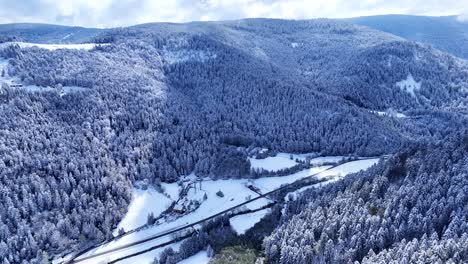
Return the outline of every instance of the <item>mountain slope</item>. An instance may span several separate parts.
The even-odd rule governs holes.
[[[289,204],[287,212],[283,217],[284,224],[275,230],[271,236],[265,239],[266,253],[270,263],[353,263],[357,261],[361,263],[396,263],[407,262],[440,263],[464,263],[468,260],[467,207],[468,196],[466,190],[468,179],[466,173],[468,165],[468,140],[465,128],[461,133],[449,138],[444,142],[425,144],[403,151],[387,162],[378,165],[369,170],[346,178],[337,184],[311,190],[299,199]]]
[[[421,16],[397,15],[383,15],[381,16],[358,17],[344,20],[353,23],[366,26],[396,35],[409,40],[425,43],[432,45],[436,48],[453,54],[461,58],[468,59],[468,22],[459,21],[456,16],[439,17]]]
[[[26,23],[18,23],[14,24],[0,24],[0,42],[11,41],[13,40],[36,43],[52,43],[56,44],[73,43],[80,43],[90,41],[92,37],[103,31],[102,29],[92,28],[74,27],[44,24]]]

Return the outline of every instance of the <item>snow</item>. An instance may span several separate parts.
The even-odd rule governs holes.
[[[197,221],[224,210],[243,202],[248,198],[252,198],[259,195],[246,187],[247,179],[231,179],[229,180],[219,180],[215,181],[209,180],[203,180],[201,189],[194,190],[193,188],[187,193],[187,199],[182,199],[181,203],[185,200],[199,200],[201,203],[200,207],[196,210],[178,218],[166,220],[161,223],[124,236],[116,240],[92,250],[83,256],[95,255],[94,254],[112,249],[119,246],[144,239],[157,234]],[[146,249],[152,246],[167,242],[171,240],[171,236],[166,236],[126,249],[120,250],[114,253],[87,260],[80,263],[97,263],[100,261],[108,259],[114,259],[134,253],[138,251]],[[246,205],[246,209],[257,209],[270,203],[265,197]],[[148,263],[144,255],[132,257],[132,263]],[[147,214],[143,211],[142,220],[134,220],[140,223],[146,220]],[[220,190],[224,193],[224,197],[218,197],[215,193]],[[204,193],[207,193],[207,200],[203,200]],[[125,224],[120,222],[119,227]],[[169,185],[165,185],[166,190]],[[176,188],[172,186],[168,188]],[[129,211],[135,209],[131,209],[131,205]],[[162,197],[167,197],[161,194]],[[178,185],[174,183],[171,185]],[[146,205],[151,206],[151,204]]]
[[[327,180],[310,186],[305,186],[287,194],[286,197],[287,202],[291,196],[293,200],[295,199],[302,193],[309,189],[315,188],[319,188],[325,185],[336,181],[345,176],[349,174],[358,172],[362,170],[365,170],[374,165],[378,163],[379,159],[380,158],[368,159],[359,160],[348,162],[331,169],[321,172],[316,176],[320,179],[325,179]]]
[[[122,260],[116,263],[123,264],[128,264],[143,263],[148,264],[153,263],[153,262],[155,258],[159,258],[160,254],[167,248],[171,248],[175,251],[178,251],[180,247],[184,240],[168,245],[164,247],[158,248],[140,255],[130,258]],[[106,261],[101,261],[103,264],[108,262],[115,258],[108,257]],[[91,263],[100,263],[96,261],[92,262],[88,262]]]
[[[346,158],[343,156],[322,156],[324,157],[320,157],[314,158],[310,160],[310,164],[317,165],[321,165],[325,163],[337,163],[342,161],[342,160]]]
[[[396,83],[396,84],[400,89],[409,93],[410,95],[415,96],[415,91],[419,90],[421,87],[421,82],[416,82],[411,74],[408,74],[407,78],[406,79]]]
[[[208,255],[207,251],[200,251],[200,252],[180,262],[177,263],[180,264],[208,264],[210,260],[210,258]]]
[[[355,173],[368,168],[375,164],[377,164],[380,159],[379,158],[375,158],[373,159],[366,159],[353,161],[345,163],[329,170],[324,171],[320,173],[320,174],[316,176],[320,179],[327,179],[334,178],[331,180],[336,180],[348,174]]]
[[[371,112],[380,116],[386,116],[398,118],[404,118],[408,117],[404,114],[389,110],[385,111],[371,111]]]
[[[260,189],[262,193],[268,192],[278,188],[282,185],[291,183],[298,180],[312,175],[326,170],[331,166],[322,166],[320,167],[314,167],[309,169],[305,169],[295,173],[285,176],[265,177],[249,181],[255,186]]]
[[[278,171],[282,169],[290,168],[298,164],[297,160],[301,161],[305,161],[307,157],[313,157],[317,156],[317,153],[294,154],[288,153],[279,153],[273,157],[269,157],[262,159],[248,158],[251,164],[251,168],[256,169],[263,169],[269,171]],[[310,164],[319,166],[325,163],[336,163],[341,161],[346,157],[342,156],[324,156],[310,159]]]
[[[277,171],[295,166],[297,163],[296,161],[292,160],[288,157],[281,156],[278,154],[277,156],[273,157],[268,157],[263,159],[259,159],[249,158],[251,164],[251,168],[256,169],[262,169],[270,171]]]
[[[251,228],[263,218],[269,211],[269,209],[265,209],[259,211],[247,214],[240,215],[232,217],[229,221],[231,226],[238,235],[242,235],[243,234]]]
[[[22,48],[27,48],[36,47],[45,49],[49,50],[66,49],[72,49],[89,50],[93,49],[97,44],[93,43],[81,44],[41,44],[37,43],[17,42],[5,42],[7,43],[0,44],[0,48],[3,48],[8,46],[17,44],[18,45]],[[102,44],[105,45],[109,45],[107,44]]]
[[[173,183],[171,184],[166,183],[162,183],[161,185],[163,188],[166,194],[169,195],[170,198],[175,201],[179,198],[179,187],[178,185]]]
[[[117,235],[118,229],[123,228],[127,231],[131,230],[146,224],[148,214],[152,212],[156,216],[160,215],[165,209],[167,209],[172,202],[173,201],[164,195],[164,194],[157,192],[154,188],[150,187],[146,190],[138,189],[133,189],[132,199],[130,204],[128,208],[128,212],[119,224],[117,230],[113,231]]]

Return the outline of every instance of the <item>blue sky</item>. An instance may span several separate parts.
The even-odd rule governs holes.
[[[334,18],[384,14],[441,15],[460,15],[460,19],[468,19],[468,0],[0,0],[0,23],[29,22],[36,22],[69,25],[78,25],[92,27],[104,27],[125,26],[149,22],[182,22],[204,20],[225,20],[252,17],[261,17],[295,19],[302,19],[322,17]]]

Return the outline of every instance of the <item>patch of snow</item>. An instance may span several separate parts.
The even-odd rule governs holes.
[[[377,164],[380,159],[378,158],[374,158],[376,159],[370,159],[358,160],[345,163],[329,170],[324,171],[320,173],[320,174],[316,176],[320,178],[330,179],[330,177],[332,177],[332,181],[335,181],[344,176],[348,174],[359,172],[359,171],[367,169],[375,164]]]
[[[380,116],[386,116],[398,118],[404,118],[408,117],[404,114],[393,111],[387,110],[389,111],[371,111],[371,112]]]
[[[170,198],[175,201],[179,198],[179,186],[175,183],[161,183],[161,185],[163,188],[166,194],[169,195]]]
[[[164,247],[158,248],[140,255],[130,258],[122,260],[117,263],[122,264],[136,264],[134,263],[143,264],[149,264],[153,263],[154,259],[157,258],[159,259],[160,254],[167,248],[171,248],[176,252],[180,249],[180,245],[186,240],[184,240],[168,245]],[[112,257],[112,258],[108,257],[106,261],[101,261],[101,263],[105,264],[116,258]],[[100,263],[95,261],[94,263]],[[124,256],[126,255],[121,255]]]
[[[243,234],[251,228],[263,218],[269,211],[269,209],[265,209],[259,211],[247,214],[240,215],[232,217],[229,221],[231,226],[238,235],[242,235]]]
[[[329,166],[322,166],[320,167],[313,167],[309,169],[305,169],[295,173],[285,176],[265,177],[253,180],[250,181],[256,186],[263,193],[279,188],[282,184],[288,184],[303,178],[305,178],[317,173],[322,172],[331,167]]]
[[[206,251],[200,251],[200,252],[182,261],[177,263],[178,264],[208,264],[211,258],[208,256],[208,252]]]
[[[86,50],[90,50],[94,48],[98,45],[109,45],[107,44],[98,44],[94,43],[78,44],[41,44],[37,43],[17,42],[7,42],[0,44],[0,48],[4,48],[8,46],[17,44],[18,45],[22,48],[27,48],[36,47],[45,49],[49,50],[66,49],[75,49]]]
[[[420,90],[421,86],[421,82],[416,82],[411,74],[408,74],[407,78],[406,79],[396,83],[396,87],[397,86],[402,90],[408,92],[410,95],[415,96],[415,91]]]
[[[262,154],[268,151],[268,148],[262,148],[259,152],[259,154]]]
[[[322,157],[317,157],[310,160],[310,164],[317,165],[321,165],[325,163],[337,163],[342,161],[347,157],[341,156],[324,156]]]
[[[278,171],[282,169],[290,168],[298,164],[297,160],[298,161],[305,162],[308,157],[311,157],[310,164],[319,166],[325,163],[336,163],[341,161],[346,158],[343,156],[332,156],[316,157],[317,153],[294,154],[288,153],[280,153],[273,157],[269,157],[262,159],[249,158],[250,163],[252,169],[263,169],[269,171]]]
[[[128,209],[127,213],[118,226],[114,233],[117,234],[119,229],[123,227],[125,231],[131,230],[146,224],[147,222],[147,217],[149,213],[153,213],[155,217],[161,214],[173,201],[161,193],[157,191],[152,187],[148,187],[148,190],[136,189],[133,190],[132,199]]]

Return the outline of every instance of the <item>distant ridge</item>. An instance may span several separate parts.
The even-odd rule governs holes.
[[[370,27],[379,30],[389,33],[411,40],[429,44],[436,48],[450,53],[461,58],[468,59],[468,22],[462,22],[455,16],[444,16],[440,17],[426,16],[396,15],[382,15],[378,16],[371,16],[343,19],[349,22]]]
[[[59,44],[76,43],[87,42],[94,36],[103,31],[103,29],[78,27],[35,23],[14,23],[12,24],[0,24],[0,42],[8,41],[9,39],[14,38],[21,41],[46,44],[51,43]]]

